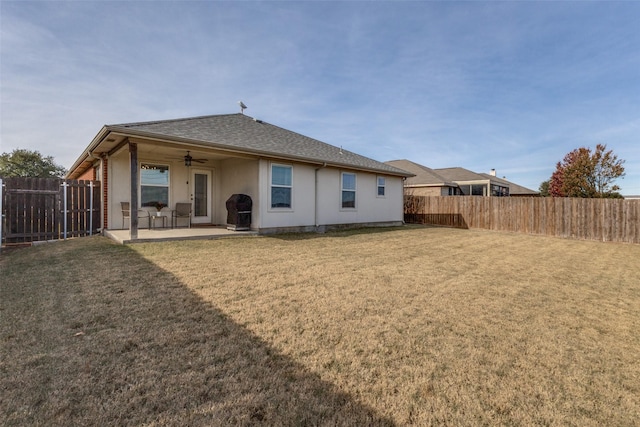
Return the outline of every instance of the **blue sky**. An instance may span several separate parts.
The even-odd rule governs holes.
[[[239,112],[238,100],[245,102],[248,115],[381,161],[405,158],[432,168],[461,166],[481,173],[496,168],[498,175],[535,190],[551,175],[557,162],[575,148],[603,143],[625,161],[626,177],[618,181],[623,194],[640,194],[640,9],[640,2],[150,2],[38,2],[1,0],[0,5],[0,153],[19,148],[35,149],[69,168],[104,124],[109,124]]]

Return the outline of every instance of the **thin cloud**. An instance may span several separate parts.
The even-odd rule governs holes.
[[[379,160],[407,158],[431,167],[463,166],[483,173],[494,167],[519,183],[534,189],[551,175],[557,161],[574,148],[605,142],[626,161],[627,175],[622,183],[624,193],[640,193],[640,181],[637,146],[640,103],[640,35],[635,27],[640,17],[640,3],[544,3],[340,2],[261,3],[227,2],[1,2],[1,152],[19,148],[38,149],[68,167],[104,124],[236,112],[238,99],[248,104],[247,114]]]

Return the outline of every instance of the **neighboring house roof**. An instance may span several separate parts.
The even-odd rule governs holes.
[[[168,120],[108,125],[101,130],[87,150],[87,156],[79,158],[72,167],[71,172],[87,161],[87,157],[100,145],[101,141],[106,141],[109,133],[166,141],[188,143],[209,148],[268,157],[302,161],[376,172],[405,177],[412,175],[403,170],[314,139],[250,117],[240,113],[235,114],[206,116]]]
[[[452,167],[448,168],[434,169],[435,172],[444,177],[448,180],[455,182],[480,181],[486,181],[488,178],[482,175],[461,167]]]
[[[387,164],[404,170],[413,173],[415,176],[409,178],[404,182],[408,186],[427,186],[450,187],[459,187],[456,183],[446,179],[437,173],[432,169],[427,167],[405,159],[400,160],[396,160],[384,162]]]
[[[458,187],[460,183],[485,182],[489,181],[509,188],[509,195],[528,196],[536,196],[540,193],[490,174],[482,173],[477,173],[461,167],[457,167],[433,169],[427,167],[405,159],[385,162],[388,164],[405,170],[414,173],[414,177],[407,178],[406,182],[407,186],[423,186]]]
[[[532,190],[509,181],[505,179],[490,175],[491,174],[482,173],[480,174],[491,180],[496,181],[503,185],[509,186],[509,194],[513,196],[515,195],[524,196],[530,195],[531,196],[536,196],[540,194],[539,192]]]

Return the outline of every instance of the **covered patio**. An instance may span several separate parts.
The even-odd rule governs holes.
[[[137,239],[131,239],[130,233],[128,229],[116,230],[103,230],[104,235],[121,244],[148,242],[156,242],[180,240],[207,240],[225,238],[233,238],[255,236],[259,235],[257,231],[232,231],[223,226],[209,226],[207,227],[175,228],[147,229],[139,229]]]

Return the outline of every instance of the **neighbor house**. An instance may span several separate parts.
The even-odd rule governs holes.
[[[491,174],[478,173],[459,167],[432,169],[405,159],[384,162],[391,166],[403,169],[414,174],[405,181],[405,188],[408,194],[419,196],[438,196],[461,195],[495,196],[500,197],[509,196],[513,197],[520,196],[538,196],[539,193],[496,176],[495,170],[491,170]]]
[[[384,162],[391,166],[396,167],[410,172],[415,176],[409,177],[405,180],[405,189],[408,194],[418,196],[439,196],[458,195],[462,194],[458,185],[454,182],[438,174],[435,170],[408,160],[396,160]]]
[[[508,195],[511,197],[536,197],[541,196],[539,192],[525,187],[502,178],[497,177],[495,169],[492,169],[489,174],[483,173],[479,174],[490,180],[492,185],[497,185],[508,188]]]
[[[146,215],[146,210],[154,211],[158,203],[166,206],[161,215],[170,216],[177,203],[191,204],[191,224],[227,224],[226,202],[231,196],[241,194],[251,197],[250,229],[265,233],[283,231],[309,231],[341,226],[397,225],[403,222],[403,182],[411,173],[242,114],[229,114],[104,126],[66,174],[70,179],[94,179],[102,182],[102,224],[104,229],[120,229],[129,227],[132,240],[137,238],[138,219],[141,227],[146,227],[145,221],[153,221]],[[130,209],[130,218],[123,217],[123,202],[139,209]]]

